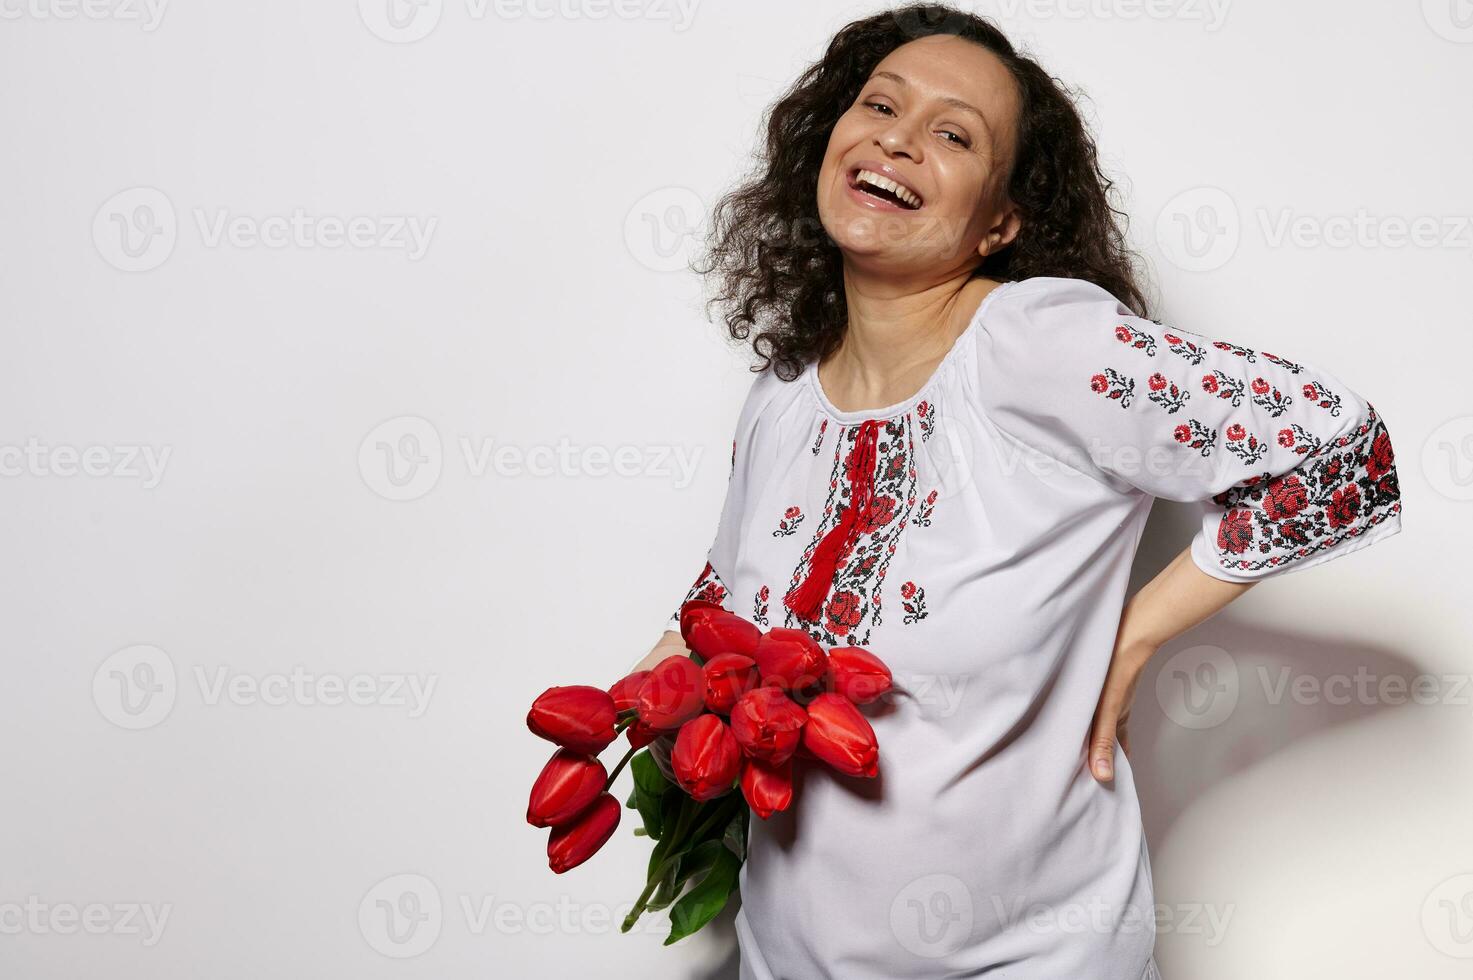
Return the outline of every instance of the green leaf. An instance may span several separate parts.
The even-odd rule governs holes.
[[[631,758],[629,767],[634,778],[634,789],[631,796],[631,803],[639,812],[651,839],[658,840],[662,837],[666,825],[663,819],[665,808],[662,804],[673,784],[665,778],[646,748]]]
[[[680,861],[676,861],[669,865],[665,874],[651,897],[646,904],[646,910],[659,910],[668,906],[675,898],[679,890],[678,874]]]
[[[723,837],[723,844],[740,860],[744,860],[746,855],[746,844],[748,829],[748,818],[751,811],[749,807],[743,805],[736,813],[726,827]]]
[[[668,781],[646,747],[630,759],[629,767],[636,785],[652,796],[659,797],[674,786]]]
[[[669,945],[698,931],[720,912],[737,883],[741,862],[730,850],[723,846],[718,848],[712,867],[702,880],[672,906],[670,913],[671,931],[663,945]]]
[[[659,843],[652,849],[647,870],[647,881],[651,879],[669,851],[672,843],[670,838],[678,824],[681,813],[684,808],[694,804],[690,797],[682,793],[668,793],[659,799],[657,821],[661,828]],[[668,829],[670,834],[664,833]]]

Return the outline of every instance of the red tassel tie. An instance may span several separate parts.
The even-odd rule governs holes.
[[[805,580],[785,595],[784,604],[802,620],[813,621],[817,619],[829,592],[840,556],[846,554],[864,530],[869,528],[873,496],[873,473],[876,463],[876,446],[880,421],[871,419],[862,423],[853,449],[845,463],[851,489],[849,506],[842,512],[838,521],[822,538],[812,554],[809,571]]]

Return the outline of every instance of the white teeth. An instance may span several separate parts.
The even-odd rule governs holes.
[[[861,168],[856,175],[856,183],[867,183],[893,193],[912,208],[918,208],[921,204],[921,199],[907,188],[884,176]]]

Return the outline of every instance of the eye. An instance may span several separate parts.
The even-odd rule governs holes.
[[[881,103],[875,102],[867,102],[863,104],[867,107],[874,107],[884,109],[889,111],[889,107]]]
[[[959,134],[948,131],[942,131],[942,135],[945,136],[955,137],[955,144],[965,148],[972,144]]]

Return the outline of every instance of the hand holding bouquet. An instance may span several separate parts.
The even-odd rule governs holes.
[[[550,688],[535,700],[526,720],[530,731],[559,745],[532,787],[527,822],[550,830],[546,854],[553,872],[562,873],[586,861],[613,836],[623,810],[609,790],[622,768],[629,763],[635,785],[625,805],[638,811],[644,826],[634,832],[654,840],[645,887],[621,927],[626,933],[645,910],[669,907],[672,926],[666,945],[699,930],[719,912],[737,885],[750,811],[764,820],[792,805],[794,761],[803,757],[850,776],[871,777],[878,774],[878,747],[873,729],[856,706],[873,701],[891,689],[891,673],[879,659],[859,647],[822,648],[802,629],[762,629],[712,602],[691,599],[680,608],[680,632],[690,652],[669,656],[649,669],[633,672],[606,690],[583,685]],[[631,747],[609,774],[596,756],[624,732]]]

